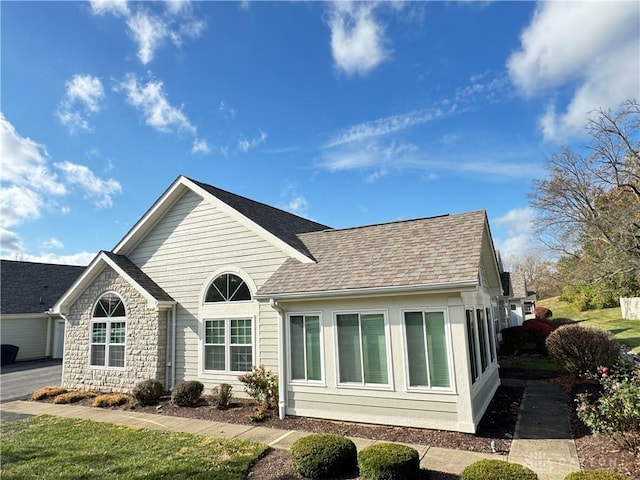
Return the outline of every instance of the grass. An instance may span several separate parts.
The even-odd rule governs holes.
[[[523,356],[507,356],[501,357],[499,362],[501,368],[513,368],[533,370],[537,370],[547,372],[554,372],[560,374],[565,371],[556,362],[556,361],[545,355],[525,355]]]
[[[636,354],[640,354],[640,321],[636,320],[623,320],[620,307],[597,310],[586,311],[580,312],[570,304],[562,301],[557,297],[543,300],[536,302],[536,306],[549,308],[553,313],[553,318],[565,317],[581,322],[581,325],[600,328],[611,332],[616,339],[622,343],[630,347]]]
[[[189,434],[154,430],[74,419],[69,419],[47,416],[39,416],[24,420],[4,423],[0,425],[2,440],[0,450],[2,461],[0,476],[3,480],[15,480],[29,478],[44,478],[52,480],[90,479],[95,480],[116,478],[126,480],[192,479],[227,480],[245,479],[249,468],[266,449],[266,445],[237,440],[228,440]]]

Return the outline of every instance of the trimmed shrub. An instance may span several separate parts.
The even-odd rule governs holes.
[[[573,472],[567,475],[563,480],[629,480],[625,475],[607,470],[587,470],[585,471],[581,471]]]
[[[212,394],[213,400],[217,408],[221,410],[228,409],[229,405],[232,395],[232,386],[226,383],[222,383],[212,389]]]
[[[238,376],[238,380],[245,385],[245,391],[250,397],[255,399],[260,404],[267,408],[276,409],[278,405],[278,376],[269,370],[263,365],[253,367],[252,372]]]
[[[172,393],[172,402],[178,406],[187,407],[195,407],[200,403],[202,394],[205,386],[199,381],[186,381],[175,386]]]
[[[553,326],[554,330],[555,329],[559,328],[561,326],[568,325],[576,323],[576,321],[575,320],[563,317],[554,317],[546,320]]]
[[[129,400],[129,396],[125,394],[119,393],[114,393],[110,394],[106,394],[100,395],[95,398],[93,402],[93,407],[103,408],[112,407],[118,406],[126,404]]]
[[[554,329],[554,328],[547,320],[536,319],[524,321],[522,327],[529,332],[529,340],[535,344],[536,350],[540,353],[546,353],[545,340]]]
[[[597,328],[585,327],[576,324],[562,326],[555,330],[547,337],[546,346],[549,355],[569,372],[578,374],[597,373],[598,367],[612,365],[619,359],[619,345],[608,332]]]
[[[62,404],[75,403],[84,399],[93,398],[97,396],[97,394],[93,392],[89,391],[70,391],[63,394],[56,396],[53,401],[54,404]]]
[[[538,478],[534,472],[528,468],[516,463],[511,463],[500,460],[491,460],[488,459],[475,462],[465,468],[461,475],[461,480],[537,480]]]
[[[357,450],[353,441],[343,436],[332,434],[313,434],[295,441],[290,448],[295,471],[307,478],[318,479],[339,477],[354,472],[357,466]]]
[[[535,319],[541,320],[540,319],[544,320],[549,318],[552,317],[552,311],[549,309],[545,307],[535,307],[534,310]]]
[[[523,348],[529,341],[529,331],[520,326],[515,326],[513,327],[509,327],[501,330],[502,340],[502,349],[505,354],[515,354]]]
[[[419,475],[420,469],[419,454],[414,448],[404,445],[392,443],[377,443],[363,449],[358,456],[358,465],[362,480],[401,480],[415,478]]]
[[[153,379],[148,379],[137,384],[133,392],[134,397],[142,406],[152,406],[158,404],[164,393],[164,388],[161,382]]]
[[[39,389],[32,394],[31,399],[35,401],[42,400],[49,398],[55,397],[68,392],[68,390],[64,388],[56,386],[48,386]]]

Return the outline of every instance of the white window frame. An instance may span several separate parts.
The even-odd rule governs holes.
[[[302,316],[305,323],[305,332],[306,330],[306,316],[317,316],[319,320],[320,361],[321,369],[321,380],[297,379],[292,379],[292,370],[290,367],[288,374],[289,382],[293,384],[300,384],[318,386],[326,386],[325,364],[324,347],[324,327],[323,323],[322,312],[319,311],[315,312],[287,312],[287,336],[288,334],[287,351],[289,365],[293,365],[291,342],[291,317]],[[305,361],[305,378],[306,376],[306,348],[304,349]]]
[[[91,318],[89,332],[89,346],[88,363],[90,369],[103,370],[125,370],[127,365],[127,345],[128,323],[127,308],[122,296],[112,291],[102,293],[94,304],[91,313]],[[117,296],[120,300],[125,310],[125,317],[94,317],[94,313],[99,301],[105,296],[110,294]],[[124,343],[110,343],[112,323],[124,323],[125,332],[124,337]],[[123,346],[123,366],[109,366],[110,351],[111,346]],[[93,329],[95,324],[106,324],[105,343],[93,342]],[[92,364],[92,355],[94,346],[105,346],[104,357],[104,364],[100,365]]]
[[[202,320],[201,351],[202,373],[207,374],[242,374],[250,372],[252,368],[256,363],[255,320],[254,316],[244,315],[246,316],[236,316],[214,317],[205,318]],[[206,369],[206,346],[213,346],[221,344],[206,344],[206,326],[208,321],[224,321],[225,340],[224,344],[225,358],[225,370],[218,370]],[[251,347],[251,365],[248,371],[231,370],[231,346]],[[249,320],[251,324],[251,344],[231,344],[231,325],[233,320]]]
[[[478,376],[474,381],[470,361],[469,364],[470,383],[475,386],[484,377],[486,373],[491,371],[493,365],[497,364],[497,339],[494,333],[492,313],[492,305],[482,304],[477,305],[465,305],[465,329],[466,327],[466,311],[471,310],[473,315],[474,331],[474,338],[476,354],[476,363],[478,371]],[[479,328],[483,328],[485,332],[485,347],[487,366],[483,371],[482,367],[482,352],[480,348],[480,340],[481,340]],[[482,310],[485,321],[481,322],[477,314],[477,310]],[[490,335],[492,335],[494,348],[492,351]],[[467,357],[471,353],[468,348]],[[494,358],[492,361],[492,355]]]
[[[414,308],[404,308],[400,310],[403,336],[404,361],[405,381],[405,388],[407,392],[442,392],[450,394],[456,392],[456,383],[453,356],[453,347],[451,330],[451,326],[449,318],[449,312],[447,307],[416,307]],[[449,373],[449,387],[419,386],[411,386],[409,374],[409,361],[405,315],[406,312],[423,312],[423,326],[424,324],[424,313],[443,313],[445,325],[445,340],[447,347],[447,366]],[[425,342],[425,352],[429,351]],[[427,371],[429,364],[427,357]]]
[[[391,336],[388,311],[387,309],[375,309],[369,310],[365,309],[357,310],[350,310],[336,311],[332,312],[335,327],[334,332],[334,340],[336,356],[335,373],[336,382],[338,388],[350,388],[372,390],[393,390],[394,386],[393,369],[393,357],[391,347]],[[361,315],[378,314],[383,314],[385,337],[385,347],[387,359],[387,384],[373,384],[364,382],[364,370],[362,340],[361,323],[359,323],[360,333],[360,357],[362,377],[363,379],[361,383],[351,382],[341,382],[340,375],[340,354],[338,344],[338,315],[347,315],[350,314],[356,314],[360,317]]]

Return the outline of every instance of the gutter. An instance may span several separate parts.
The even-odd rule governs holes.
[[[279,419],[284,420],[286,413],[286,378],[287,380],[286,367],[285,338],[285,328],[284,311],[278,305],[276,300],[272,298],[269,302],[270,306],[278,313],[278,350],[280,353],[278,357],[278,383],[279,389],[278,393],[279,403]]]

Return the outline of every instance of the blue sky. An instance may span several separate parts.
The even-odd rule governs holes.
[[[578,148],[585,143],[585,122],[593,109],[615,107],[626,99],[640,96],[640,4],[636,2],[390,2],[386,3],[258,2],[132,2],[114,0],[90,2],[1,2],[1,106],[0,129],[2,258],[86,265],[100,249],[111,250],[178,175],[185,175],[337,228],[481,209],[487,209],[495,243],[506,258],[537,247],[529,229],[535,214],[526,200],[533,179],[545,176],[544,160],[564,146]]]

